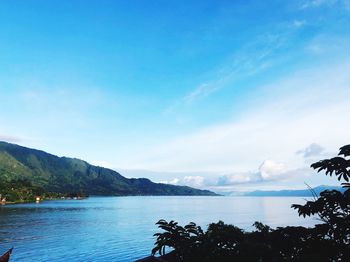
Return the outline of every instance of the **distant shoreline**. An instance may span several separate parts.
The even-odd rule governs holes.
[[[72,197],[74,198],[66,197],[60,197],[58,198],[45,198],[38,201],[39,200],[27,201],[10,201],[0,202],[0,206],[11,205],[23,204],[38,203],[38,204],[44,202],[48,201],[65,200],[83,200],[89,198],[87,197]]]

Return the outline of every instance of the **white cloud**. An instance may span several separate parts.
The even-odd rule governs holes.
[[[166,172],[157,172],[140,170],[136,171],[129,170],[125,170],[120,173],[123,175],[127,175],[127,177],[148,177],[154,182],[177,185],[184,185],[202,189],[208,189],[219,193],[235,191],[235,192],[248,191],[259,189],[264,190],[295,189],[302,189],[306,187],[305,182],[313,186],[317,186],[323,184],[337,184],[336,180],[317,174],[315,171],[308,167],[292,169],[287,169],[285,164],[270,160],[265,160],[259,167],[255,168],[255,171],[237,172],[233,169],[231,173],[223,174],[219,172],[203,173],[198,172],[197,174],[189,172],[180,173]]]
[[[179,183],[180,180],[178,178],[174,178],[174,179],[168,182],[171,184],[175,184],[175,185]]]
[[[348,143],[348,131],[350,127],[350,122],[346,120],[350,114],[350,109],[347,98],[350,97],[350,64],[345,63],[336,66],[332,65],[322,68],[296,73],[290,77],[261,88],[260,94],[264,94],[263,99],[255,98],[252,103],[252,109],[239,117],[221,124],[207,127],[186,136],[181,136],[166,143],[154,146],[133,159],[133,163],[127,163],[135,168],[151,170],[181,172],[210,171],[228,173],[232,170],[243,172],[254,169],[258,164],[267,159],[273,159],[278,162],[284,162],[290,166],[297,168],[305,165],[304,160],[295,155],[297,151],[316,140],[331,152],[337,151],[338,147]]]
[[[197,188],[202,188],[206,185],[204,184],[205,178],[202,176],[194,176],[186,175],[180,178],[175,178],[168,180],[163,180],[159,181],[159,183],[168,184],[179,185],[183,185],[192,187]]]
[[[200,176],[185,176],[183,179],[183,183],[186,185],[197,188],[199,188],[203,187],[204,183],[204,177]]]
[[[278,179],[280,175],[286,172],[287,170],[286,165],[282,163],[277,163],[271,160],[265,160],[261,165],[259,168],[259,173],[260,171],[261,177],[265,180],[267,180]]]
[[[276,162],[271,160],[266,160],[259,166],[258,171],[252,172],[248,172],[234,173],[228,174],[218,177],[218,178],[215,184],[208,184],[211,186],[229,186],[241,184],[264,183],[262,182],[277,180],[284,180],[289,178],[291,174],[288,170],[285,164]]]
[[[180,179],[176,178],[175,178],[171,180],[170,181],[166,180],[159,181],[159,183],[167,184],[171,184],[176,185],[180,182]]]
[[[221,192],[239,192],[257,190],[257,189],[264,190],[296,189],[302,189],[306,188],[305,182],[306,183],[312,186],[316,186],[324,184],[331,185],[337,185],[337,181],[324,176],[319,175],[315,171],[308,167],[287,170],[283,170],[278,167],[282,172],[279,172],[275,169],[268,168],[270,175],[267,177],[263,178],[261,171],[254,172],[236,173],[237,174],[226,175],[218,177],[216,183],[206,183],[204,188],[220,193]],[[272,172],[274,176],[271,176]]]
[[[95,160],[91,161],[91,164],[102,167],[112,169],[114,169],[113,165],[110,163],[106,161],[102,160]]]

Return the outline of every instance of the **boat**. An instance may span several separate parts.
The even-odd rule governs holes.
[[[12,248],[9,250],[0,257],[0,262],[8,262],[12,253],[13,248]]]

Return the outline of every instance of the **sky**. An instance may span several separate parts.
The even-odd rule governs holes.
[[[192,186],[222,192],[261,190],[298,189],[325,184],[337,186],[338,181],[315,172],[310,167],[310,163],[336,155],[340,146],[350,143],[350,50],[350,0],[242,1],[167,1],[163,0],[131,1],[61,1],[1,0],[0,8],[0,140],[43,150],[59,156],[80,158],[93,164],[113,169],[128,177],[146,177],[158,182]]]

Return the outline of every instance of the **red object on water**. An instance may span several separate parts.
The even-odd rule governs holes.
[[[12,248],[9,250],[4,254],[0,257],[0,262],[8,262],[10,258],[11,253],[12,253],[13,248]]]

